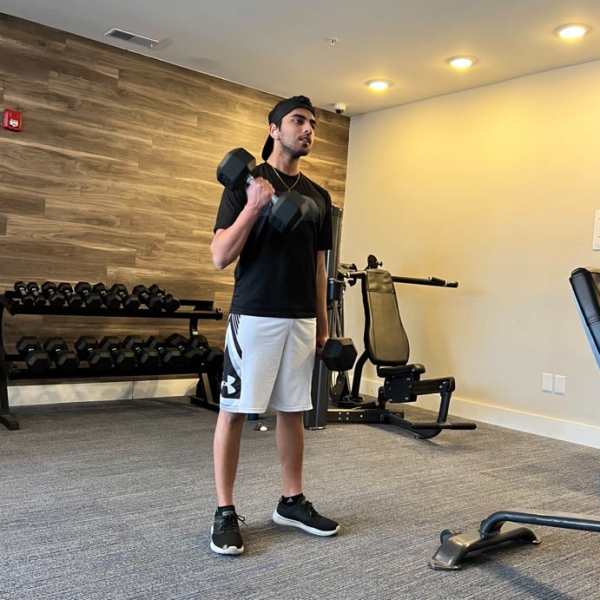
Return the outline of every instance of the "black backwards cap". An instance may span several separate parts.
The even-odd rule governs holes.
[[[309,98],[301,95],[299,96],[295,96],[282,100],[275,105],[268,115],[268,120],[269,124],[274,123],[280,123],[281,119],[293,110],[299,108],[303,108],[309,110],[316,118],[316,112]],[[273,138],[269,135],[264,145],[262,152],[262,157],[265,162],[268,159],[273,150],[274,144]]]

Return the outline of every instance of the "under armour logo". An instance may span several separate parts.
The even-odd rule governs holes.
[[[236,381],[236,378],[230,375],[228,375],[226,381],[223,381],[223,387],[226,388],[226,392],[224,392],[224,394],[233,395],[236,390],[234,385]]]

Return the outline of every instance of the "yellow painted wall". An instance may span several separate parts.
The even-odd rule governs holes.
[[[412,345],[412,361],[425,363],[431,376],[454,374],[457,380],[457,397],[481,404],[600,427],[600,375],[581,326],[568,281],[571,270],[578,266],[600,266],[600,252],[592,252],[593,211],[600,206],[600,61],[558,70],[352,118],[351,124],[347,186],[341,260],[365,265],[367,253],[375,253],[391,273],[412,276],[434,275],[461,282],[457,290],[397,285],[401,311]],[[358,288],[350,288],[346,294],[347,333],[362,341],[362,310]],[[567,395],[561,396],[541,392],[541,375],[543,371],[567,376]],[[365,376],[375,378],[373,368]]]

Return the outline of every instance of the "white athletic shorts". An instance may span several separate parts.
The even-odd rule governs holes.
[[[220,397],[220,407],[228,412],[252,414],[263,414],[269,409],[286,412],[298,412],[312,409],[311,386],[316,346],[316,318],[280,318],[230,314],[225,342],[223,378]]]

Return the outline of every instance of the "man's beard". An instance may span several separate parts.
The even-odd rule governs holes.
[[[283,151],[287,154],[293,159],[296,160],[303,156],[309,155],[311,149],[310,147],[302,148],[296,149],[298,148],[293,148],[288,145],[284,143],[280,140]]]

